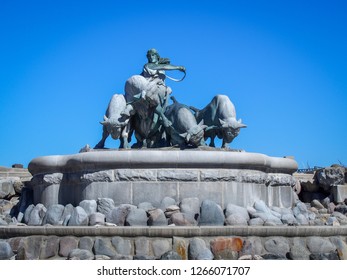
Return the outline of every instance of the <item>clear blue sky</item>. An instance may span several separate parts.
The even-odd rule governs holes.
[[[102,130],[101,121],[110,98],[115,93],[124,93],[124,81],[132,75],[140,73],[146,61],[146,50],[156,48],[163,57],[169,57],[173,64],[186,66],[187,76],[182,83],[167,82],[177,100],[202,109],[216,94],[227,94],[236,107],[237,117],[248,125],[233,142],[231,147],[278,157],[289,155],[294,156],[300,168],[318,166],[328,166],[334,163],[347,163],[347,1],[339,1],[162,1],[17,1],[1,0],[0,5],[0,93],[1,97],[0,116],[0,166],[10,166],[15,163],[22,163],[25,167],[34,158],[39,156],[76,153],[86,144],[93,146],[100,140]],[[109,138],[105,145],[110,148],[117,148],[119,143]],[[169,73],[177,77],[181,73]]]

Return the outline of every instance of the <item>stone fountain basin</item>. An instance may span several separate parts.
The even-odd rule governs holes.
[[[33,177],[32,184],[35,204],[42,203],[47,207],[53,204],[69,204],[78,205],[80,201],[87,199],[112,198],[116,204],[127,203],[137,205],[142,202],[151,202],[156,208],[164,197],[172,197],[178,202],[185,198],[198,197],[200,201],[207,199],[213,200],[224,208],[229,202],[241,206],[252,206],[256,200],[263,200],[270,206],[291,207],[295,199],[295,194],[293,190],[296,180],[292,175],[298,168],[296,161],[290,158],[271,157],[260,153],[237,152],[229,150],[209,150],[195,149],[183,150],[171,149],[112,150],[93,150],[78,154],[45,156],[36,158],[31,161],[28,168]]]

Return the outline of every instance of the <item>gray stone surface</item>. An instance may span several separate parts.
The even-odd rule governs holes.
[[[123,206],[116,207],[111,210],[106,216],[106,222],[112,223],[115,224],[119,226],[124,226],[125,224],[126,218],[129,213],[131,209],[131,207],[127,205],[121,205]]]
[[[251,169],[256,167],[265,170],[272,170],[282,171],[282,173],[291,174],[297,170],[297,164],[293,159],[287,158],[277,158],[255,153],[224,151],[202,151],[198,149],[194,150],[159,150],[136,150],[114,151],[96,151],[64,156],[52,156],[40,157],[32,160],[29,164],[28,168],[31,174],[59,173],[63,170],[73,170],[74,172],[88,170],[92,166],[101,170],[105,170],[121,168],[137,168],[145,166],[153,168],[197,168],[197,163],[200,168],[207,169],[209,168],[214,169],[227,168],[225,169],[246,168]]]
[[[248,221],[242,216],[238,214],[231,214],[226,217],[225,222],[226,225],[237,226],[243,225],[246,226],[248,225]]]
[[[131,209],[127,216],[125,221],[125,225],[132,226],[147,226],[147,221],[148,219],[146,211],[142,209]]]
[[[167,196],[163,198],[160,203],[160,207],[158,207],[164,211],[166,210],[166,208],[172,205],[176,205],[176,201],[174,198],[170,197],[167,197]]]
[[[225,219],[223,211],[221,207],[213,201],[209,200],[203,200],[201,204],[200,218],[199,223],[200,226],[204,226],[211,225],[220,226],[224,225],[224,221]]]
[[[65,205],[63,213],[61,218],[63,222],[63,225],[67,225],[72,214],[74,210],[74,208],[72,204],[68,204],[66,205]]]
[[[284,224],[291,225],[297,225],[298,223],[296,219],[293,214],[285,214],[283,215],[282,215],[281,219]]]
[[[192,217],[193,219],[198,220],[198,219],[200,215],[200,202],[198,198],[196,197],[193,197],[189,198],[185,198],[181,201],[180,206],[180,211],[188,216]]]
[[[260,237],[252,237],[252,236],[250,237],[244,241],[242,248],[240,252],[240,256],[245,255],[249,255],[253,256],[258,255],[262,255],[264,252],[262,241]]]
[[[78,238],[70,236],[65,236],[61,238],[60,237],[59,248],[59,253],[58,251],[59,256],[66,257],[68,256],[71,251],[77,248],[78,248],[79,241]]]
[[[33,226],[38,226],[42,224],[42,222],[47,210],[45,206],[41,204],[37,204],[32,210],[30,213],[27,224]]]
[[[168,222],[169,225],[182,226],[193,226],[197,225],[197,221],[192,217],[189,215],[184,214],[186,213],[176,212],[171,215]]]
[[[187,181],[191,182],[198,181],[199,175],[199,174],[198,170],[175,169],[173,170],[163,169],[165,170],[158,169],[158,180],[161,181]]]
[[[157,177],[157,171],[155,170],[141,169],[117,169],[115,173],[116,179],[116,180],[123,181],[156,181]]]
[[[59,243],[59,239],[55,236],[30,236],[21,239],[18,248],[16,259],[21,260],[32,260],[47,259],[53,257],[58,254]]]
[[[334,186],[331,187],[331,191],[335,202],[337,203],[341,203],[344,202],[347,197],[347,184],[345,183],[344,185],[340,185]]]
[[[139,206],[136,206],[140,209],[142,209],[146,211],[147,213],[149,210],[153,210],[156,208],[149,202],[143,202],[137,205]]]
[[[290,248],[289,243],[287,239],[283,237],[271,237],[264,242],[264,247],[269,253],[279,255],[283,255],[285,256],[290,250]]]
[[[345,168],[341,167],[327,167],[316,172],[315,176],[320,185],[325,189],[323,190],[329,191],[332,186],[342,185],[345,183],[345,179],[344,175],[345,171]]]
[[[207,246],[204,240],[200,238],[196,237],[192,239],[191,239],[189,243],[189,249],[188,253],[189,259],[194,260],[212,260],[214,257],[211,251]]]
[[[0,215],[0,226],[4,226],[8,225],[8,224]]]
[[[0,260],[7,260],[11,259],[14,255],[14,254],[10,245],[8,242],[2,241],[0,239]]]
[[[89,220],[88,215],[82,207],[78,206],[76,207],[75,207],[72,213],[68,223],[68,226],[86,226],[89,224]]]
[[[152,241],[152,248],[154,256],[158,258],[162,256],[163,254],[168,252],[172,250],[172,243],[171,239],[156,239]]]
[[[141,237],[136,239],[134,244],[135,246],[135,256],[149,256],[150,254],[150,242],[148,238],[144,237]]]
[[[99,198],[108,198],[113,200],[116,206],[123,203],[132,203],[132,182],[93,182],[85,186],[78,188],[75,197],[78,201],[85,200],[96,200]],[[70,199],[71,194],[66,194],[65,196]]]
[[[96,212],[97,212],[97,204],[96,200],[84,200],[79,203],[79,206],[83,208],[87,214],[88,215],[90,215]]]
[[[235,214],[244,218],[244,220],[249,221],[250,218],[248,212],[246,208],[233,204],[229,203],[226,208],[225,212],[225,216],[228,217],[230,215]]]
[[[14,185],[17,183],[15,182],[20,182],[20,178],[16,177],[8,177],[6,178],[0,178],[0,199],[5,198],[11,196],[15,194],[15,190]]]
[[[332,243],[336,248],[337,253],[340,260],[347,260],[347,246],[346,241],[343,241],[341,237],[331,237],[330,240]]]
[[[311,206],[315,207],[317,209],[324,209],[325,207],[323,206],[321,202],[315,199],[311,201]]]
[[[328,253],[332,252],[336,250],[336,246],[331,243],[328,239],[320,237],[314,237],[316,236],[312,237],[308,237],[307,240],[307,246],[309,250],[312,254],[327,253]]]
[[[295,260],[309,260],[310,251],[308,249],[306,245],[305,239],[303,239],[299,237],[294,237],[292,243],[293,241],[293,243],[290,248],[290,259]]]
[[[251,218],[248,222],[249,226],[263,226],[264,224],[264,220],[258,217],[259,218]]]
[[[182,258],[177,252],[173,251],[169,251],[165,253],[160,257],[160,260],[182,260]]]
[[[54,204],[54,205],[49,206],[43,220],[42,224],[61,225],[63,224],[63,220],[62,218],[65,207],[62,205],[58,204]]]
[[[181,182],[180,184],[179,182],[179,187],[180,201],[185,198],[196,197],[198,198],[200,202],[201,202],[206,199],[212,200],[223,207],[223,197],[226,198],[225,193],[224,195],[225,187],[224,183],[208,182]]]
[[[88,173],[85,173],[81,175],[81,182],[85,183],[98,182],[110,182],[114,181],[114,174],[113,170],[104,170],[100,171]]]
[[[113,199],[107,198],[98,198],[97,201],[97,211],[106,215],[114,208],[115,208],[115,205]]]
[[[91,251],[93,250],[94,242],[93,238],[89,237],[81,237],[79,241],[79,249],[82,249]]]
[[[115,255],[116,255],[117,252],[112,243],[110,239],[102,238],[96,238],[94,245],[94,254],[97,255],[105,255],[111,257]]]
[[[88,250],[80,249],[74,249],[69,253],[68,258],[70,260],[93,260],[95,258],[93,253]]]
[[[148,221],[148,226],[164,226],[168,225],[168,222],[163,211],[163,210],[159,209],[155,209],[148,211],[149,216]]]
[[[131,255],[133,252],[133,247],[131,241],[128,239],[126,239],[118,236],[112,238],[111,241],[116,250],[118,254],[125,255]]]
[[[47,174],[34,176],[33,184],[35,204],[42,202],[46,207],[53,204],[66,204],[71,203],[77,206],[81,200],[96,200],[103,197],[113,198],[115,205],[126,203],[137,205],[142,202],[148,201],[158,208],[162,199],[167,196],[179,201],[191,197],[197,197],[200,202],[207,198],[214,201],[223,207],[230,203],[246,206],[251,205],[257,199],[262,199],[269,205],[276,205],[282,207],[290,207],[294,201],[292,186],[294,180],[287,168],[291,169],[296,165],[295,161],[289,159],[271,158],[260,154],[240,153],[223,151],[201,150],[159,150],[107,151],[100,152],[96,151],[83,153],[77,155],[45,157],[33,160],[30,165],[33,172],[39,170]],[[252,170],[252,165],[258,169],[263,165],[266,171],[276,170],[284,173],[266,173],[260,170]],[[78,164],[70,165],[70,161],[78,162]],[[93,167],[99,170],[92,171]],[[74,191],[70,190],[73,185]]]
[[[89,224],[90,226],[101,225],[105,224],[106,218],[104,214],[99,212],[95,212],[97,213],[93,213],[88,216],[89,220]]]

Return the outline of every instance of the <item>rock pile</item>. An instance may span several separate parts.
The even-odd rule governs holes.
[[[342,202],[347,195],[347,191],[345,191],[347,182],[347,171],[345,167],[338,165],[333,165],[330,167],[328,167],[317,170],[314,174],[308,174],[304,175],[296,174],[300,182],[301,186],[301,191],[299,195],[300,200],[304,202],[310,202],[315,199],[320,200],[324,200],[327,196],[332,201],[338,202]]]
[[[178,203],[171,198],[167,197],[161,202],[161,207],[157,208],[147,201],[136,205],[126,204],[116,205],[111,198],[101,198],[97,200],[85,200],[75,207],[70,204],[65,206],[58,204],[47,207],[41,204],[30,204],[23,213],[18,215],[18,219],[5,213],[0,215],[0,225],[18,225],[41,226],[45,225],[62,226],[94,226],[99,225],[108,226],[112,225],[117,226],[237,226],[308,226],[334,226],[347,225],[347,207],[346,203],[335,204],[327,198],[322,201],[314,200],[309,204],[298,200],[293,208],[268,207],[264,201],[256,201],[252,207],[245,208],[234,204],[228,204],[224,210],[212,200],[203,200],[200,205],[198,197],[188,198]]]

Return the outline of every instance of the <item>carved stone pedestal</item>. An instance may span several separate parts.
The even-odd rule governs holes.
[[[33,176],[32,182],[35,204],[42,203],[47,207],[53,204],[69,204],[78,205],[80,201],[87,199],[112,198],[116,204],[127,203],[137,205],[142,202],[150,202],[156,207],[160,205],[161,200],[165,197],[171,197],[178,202],[185,198],[198,197],[201,201],[207,199],[213,200],[224,208],[229,203],[245,206],[250,206],[257,200],[264,200],[269,206],[290,207],[294,204],[295,195],[293,188],[296,182],[292,174],[297,170],[297,164],[293,159],[270,157],[262,154],[219,150],[207,150],[195,149],[189,150],[167,149],[146,149],[142,150],[93,150],[89,152],[70,155],[47,156],[36,158],[29,163],[29,170]]]

